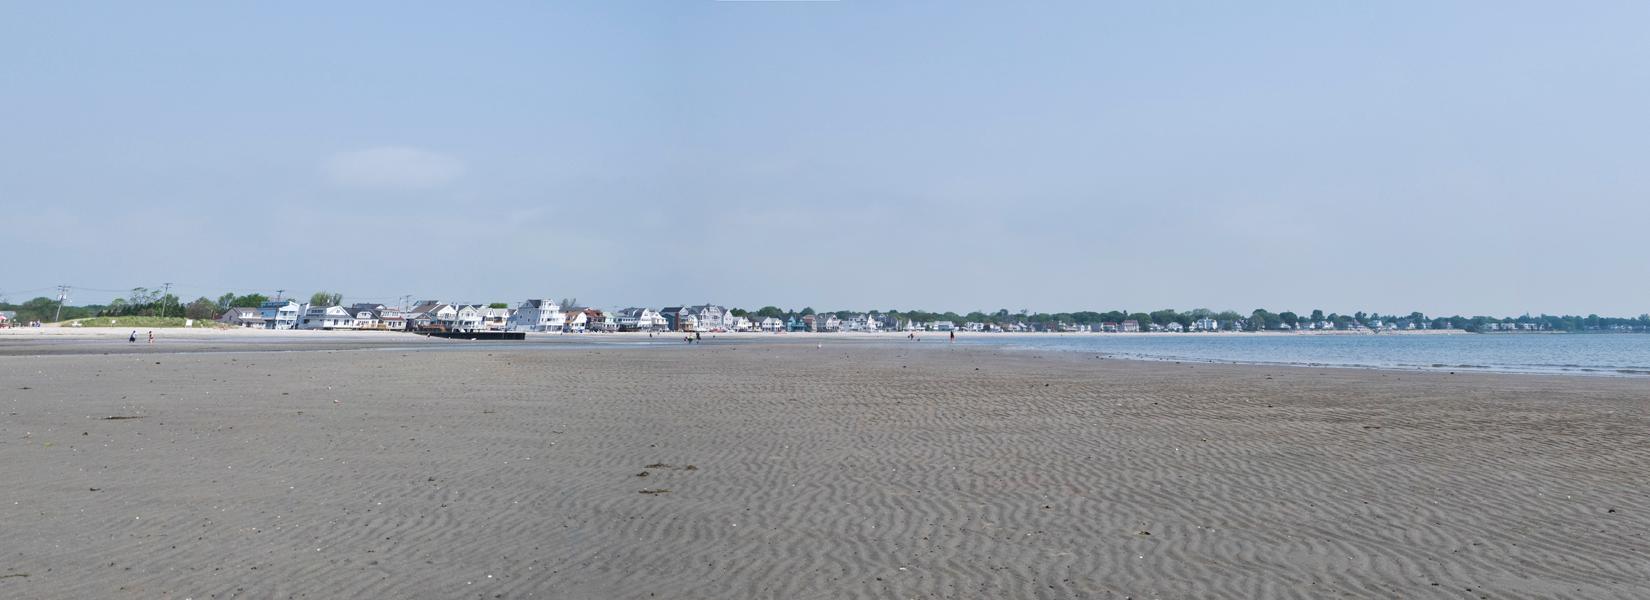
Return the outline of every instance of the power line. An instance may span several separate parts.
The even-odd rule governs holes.
[[[55,286],[53,287],[48,287],[31,289],[21,290],[8,290],[10,291],[0,290],[0,296],[8,294],[25,294],[46,291],[57,289],[57,288],[62,286]]]

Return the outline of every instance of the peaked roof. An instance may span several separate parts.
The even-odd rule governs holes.
[[[409,314],[427,313],[432,312],[446,305],[442,303],[424,303],[414,307],[414,308],[409,311]]]
[[[219,319],[221,321],[238,320],[247,321],[257,320],[262,322],[264,319],[258,309],[246,307],[232,307],[225,312]]]

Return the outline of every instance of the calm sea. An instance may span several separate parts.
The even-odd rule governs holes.
[[[1650,376],[1650,334],[1321,335],[1201,335],[1197,334],[1131,335],[1081,334],[1006,336],[973,334],[959,337],[958,344],[992,344],[1031,350],[1087,352],[1137,359],[1388,368],[1582,374],[1628,376]]]

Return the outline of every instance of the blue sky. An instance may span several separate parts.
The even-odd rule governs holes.
[[[676,2],[490,3],[484,7],[408,3],[148,4],[6,3],[0,10],[0,293],[17,302],[59,282],[102,291],[173,282],[189,298],[231,291],[339,291],[349,300],[389,301],[404,295],[472,301],[574,296],[599,306],[716,302],[739,306],[1043,310],[1191,308],[1459,313],[1586,312],[1634,315],[1650,310],[1643,227],[1649,217],[1650,3],[1232,3]],[[81,291],[75,301],[106,301],[110,292]]]

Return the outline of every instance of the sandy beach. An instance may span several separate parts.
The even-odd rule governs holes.
[[[1139,362],[922,343],[748,339],[638,347],[472,345],[404,336],[307,338],[170,334],[153,348],[128,346],[122,339],[15,337],[0,350],[0,524],[0,598],[1650,598],[1650,403],[1642,380]]]

